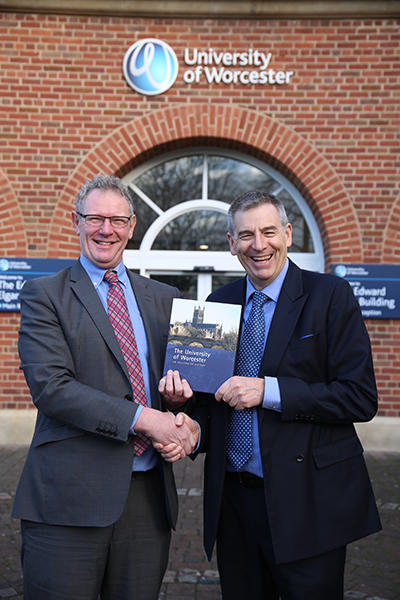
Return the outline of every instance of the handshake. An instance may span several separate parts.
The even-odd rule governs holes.
[[[199,426],[187,414],[180,412],[176,416],[171,412],[163,412],[146,407],[141,412],[135,426],[135,432],[143,434],[150,439],[154,448],[161,454],[163,458],[169,462],[174,462],[190,454],[196,446],[199,438]]]
[[[190,454],[197,445],[199,437],[199,425],[183,412],[179,412],[176,416],[171,412],[163,412],[145,407],[141,412],[135,425],[135,432],[145,434],[151,441],[153,446],[167,462],[174,462]],[[159,391],[163,397],[165,407],[174,410],[179,409],[194,394],[187,381],[181,379],[178,371],[170,371],[160,380]]]

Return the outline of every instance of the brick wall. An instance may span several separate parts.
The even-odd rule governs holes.
[[[400,263],[399,133],[399,23],[392,19],[334,20],[225,20],[124,18],[0,13],[0,127],[2,141],[0,151],[0,256],[54,257],[65,258],[78,255],[78,244],[68,218],[76,192],[85,179],[99,172],[125,174],[135,165],[167,149],[200,143],[245,150],[283,172],[299,189],[308,202],[321,229],[328,269],[331,262]],[[271,66],[278,70],[295,72],[288,85],[244,86],[183,83],[181,70],[174,86],[162,96],[144,97],[134,92],[123,79],[121,66],[124,53],[133,42],[146,36],[165,40],[174,48],[181,65],[184,47],[225,51],[237,51],[257,48],[272,52]],[[399,321],[368,321],[380,394],[380,415],[400,416],[400,396]],[[18,314],[0,313],[0,408],[25,408],[31,404],[18,364],[16,348]]]

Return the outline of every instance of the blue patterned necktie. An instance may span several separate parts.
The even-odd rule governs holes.
[[[236,372],[237,376],[257,377],[264,351],[265,337],[265,328],[264,305],[270,298],[258,290],[253,294],[250,314],[245,324],[243,334],[240,342]],[[227,457],[230,464],[236,472],[252,457],[252,408],[240,411],[232,409],[227,432]]]

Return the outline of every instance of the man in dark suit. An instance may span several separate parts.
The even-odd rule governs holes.
[[[152,442],[174,443],[180,457],[191,452],[197,441],[197,426],[186,416],[162,411],[158,385],[162,370],[172,299],[179,294],[176,289],[128,272],[122,261],[123,251],[134,230],[135,218],[130,192],[117,177],[98,176],[84,186],[78,196],[71,220],[81,243],[81,257],[75,264],[53,276],[33,279],[26,283],[21,294],[21,320],[19,347],[22,368],[38,411],[34,435],[16,494],[12,515],[21,519],[24,600],[95,600],[99,597],[106,600],[156,600],[167,564],[171,527],[175,526],[177,515],[177,497],[171,464],[166,463],[154,449]],[[179,393],[184,399],[187,388],[184,381]],[[111,288],[120,298],[111,300]]]
[[[242,331],[238,354],[236,375],[224,382],[214,397],[201,395],[191,416],[201,424],[201,451],[207,451],[205,466],[204,533],[205,550],[210,559],[215,541],[224,600],[263,600],[280,598],[284,600],[338,600],[343,598],[343,580],[346,543],[380,530],[380,523],[359,440],[352,423],[370,421],[377,410],[377,397],[369,339],[356,301],[348,283],[334,276],[301,270],[286,257],[292,238],[292,230],[281,202],[263,192],[249,192],[236,199],[230,207],[228,224],[230,249],[246,270],[247,278],[229,284],[212,293],[208,301],[242,304]],[[173,377],[163,379],[160,389],[174,391]],[[168,459],[168,446],[163,454]]]

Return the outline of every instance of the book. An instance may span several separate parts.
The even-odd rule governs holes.
[[[222,303],[206,302],[184,299],[174,299],[172,305],[164,368],[164,376],[169,369],[180,371],[181,378],[186,378],[194,391],[214,394],[223,382],[233,375],[234,370],[240,323],[241,305]]]

